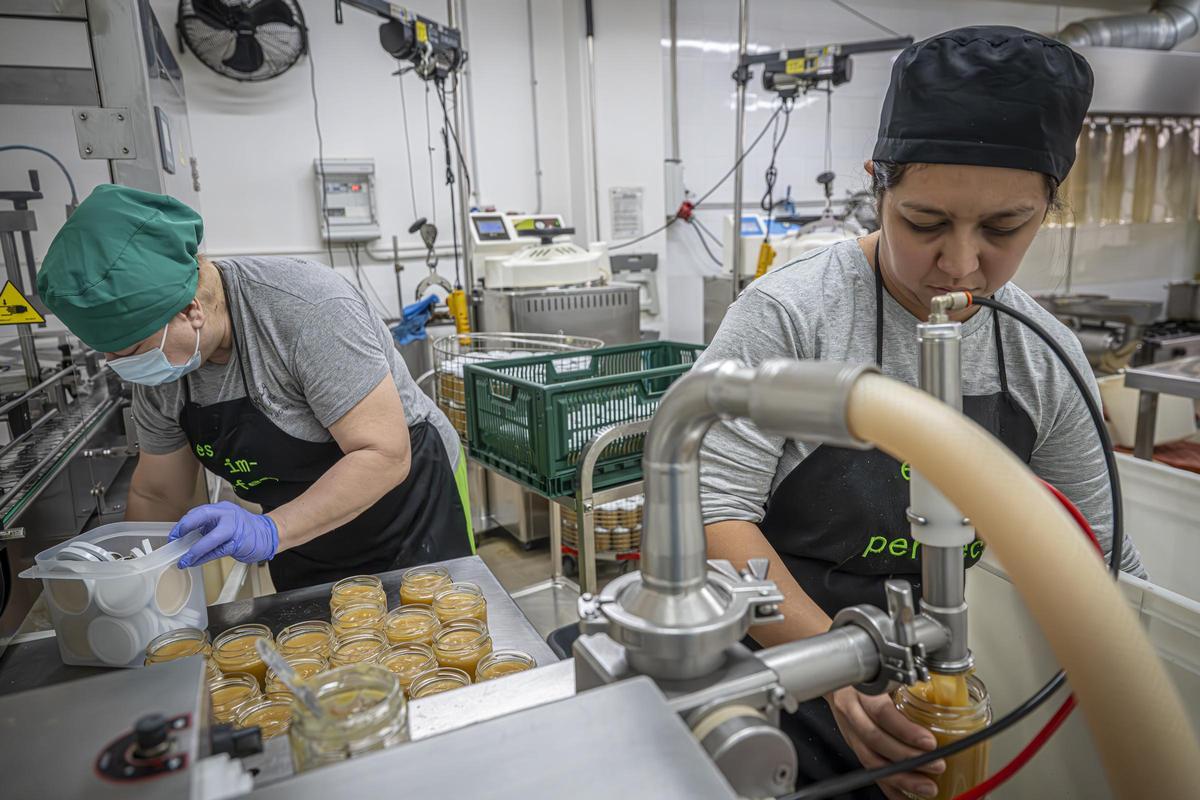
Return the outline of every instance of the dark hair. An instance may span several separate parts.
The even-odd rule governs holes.
[[[872,162],[874,169],[871,186],[871,191],[875,199],[877,211],[881,215],[883,196],[885,192],[898,186],[904,175],[913,164],[878,160]],[[1059,196],[1059,181],[1052,176],[1043,173],[1048,201],[1047,213],[1061,211],[1066,206]]]

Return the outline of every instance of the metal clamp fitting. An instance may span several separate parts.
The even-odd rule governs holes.
[[[889,608],[889,613],[870,605],[860,605],[841,610],[834,618],[831,629],[850,624],[860,627],[869,634],[880,655],[880,670],[875,679],[854,687],[866,694],[881,694],[889,691],[894,683],[910,684],[929,680],[929,672],[924,663],[926,652],[925,645],[917,640],[915,624],[916,612],[911,587],[906,580],[888,580],[885,585]]]

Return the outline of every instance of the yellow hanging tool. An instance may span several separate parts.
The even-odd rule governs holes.
[[[457,334],[471,334],[466,295],[462,287],[457,287],[446,299],[447,305],[451,315],[454,320]]]
[[[759,278],[766,274],[774,261],[776,253],[775,249],[770,245],[768,241],[764,240],[760,246],[755,275],[755,279]]]

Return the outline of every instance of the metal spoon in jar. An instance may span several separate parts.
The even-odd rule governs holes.
[[[256,650],[265,663],[301,702],[315,715],[319,717],[324,716],[324,710],[320,704],[315,693],[302,681],[298,679],[294,670],[273,645],[265,639],[261,638],[256,641]]]

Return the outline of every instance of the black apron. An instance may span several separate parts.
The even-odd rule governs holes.
[[[312,540],[276,555],[269,563],[272,580],[279,592],[332,581],[356,574],[372,574],[471,554],[464,510],[441,437],[432,424],[424,420],[410,427],[411,466],[408,477],[355,519]],[[275,425],[251,400],[251,386],[246,376],[231,313],[231,331],[245,396],[201,407],[192,400],[188,375],[183,378],[185,399],[179,422],[194,452],[206,469],[228,480],[239,498],[261,505],[265,514],[301,495],[344,455],[336,441],[314,442],[293,437]]]
[[[780,483],[769,499],[761,529],[805,592],[831,617],[844,607],[867,603],[886,608],[884,582],[899,576],[913,584],[915,596],[921,596],[921,550],[911,537],[906,512],[909,502],[909,466],[875,449],[863,451],[820,444]],[[802,704],[796,715],[785,715],[781,724],[797,746],[800,762],[798,787],[861,767],[841,735],[825,700],[819,699]],[[999,316],[992,310],[1000,389],[998,393],[963,397],[963,412],[999,439],[1026,464],[1030,459],[1036,438],[1036,427],[1008,390]],[[875,362],[883,368],[883,283],[879,270],[879,244],[875,251],[876,336]],[[964,565],[973,566],[983,554],[983,541],[977,539],[964,549]],[[875,785],[843,797],[883,798]]]

